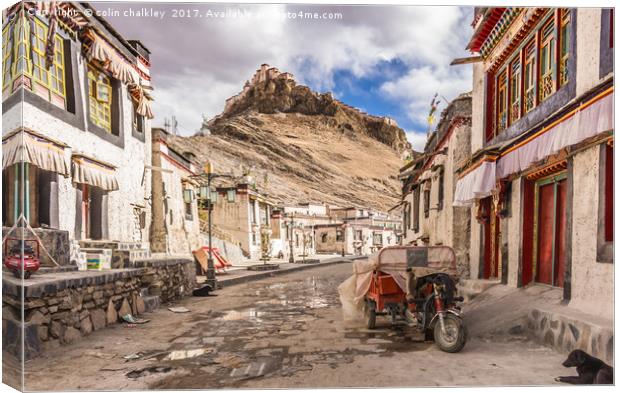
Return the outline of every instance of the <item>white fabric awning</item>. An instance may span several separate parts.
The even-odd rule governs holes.
[[[118,183],[116,177],[116,168],[109,164],[104,163],[98,160],[84,156],[84,155],[77,154],[72,156],[73,170],[73,183],[86,184],[97,187],[107,191],[114,191],[119,189]]]
[[[89,61],[94,59],[103,63],[105,68],[112,73],[113,77],[127,84],[132,83],[138,84],[140,79],[138,73],[129,62],[124,59],[115,49],[96,33],[91,34],[93,39],[90,47],[87,53],[87,58]]]
[[[46,137],[34,131],[25,129],[20,129],[7,134],[2,141],[2,152],[3,154],[2,167],[4,169],[20,162],[25,162],[33,165],[45,170],[55,172],[67,177],[70,175],[70,164],[68,156],[68,146],[62,143]]]
[[[131,96],[137,113],[147,118],[152,119],[154,116],[151,107],[150,103],[152,100],[152,98],[146,90],[150,87],[137,84],[130,84],[128,87]]]
[[[504,155],[497,161],[497,178],[502,178],[526,169],[533,163],[555,154],[564,147],[571,146],[596,135],[614,129],[614,121],[613,110],[614,96],[612,92],[583,109],[578,111],[574,115],[555,125],[533,139]]]
[[[496,167],[495,162],[483,161],[479,166],[457,181],[453,206],[471,206],[476,199],[480,199],[491,195],[496,183]]]

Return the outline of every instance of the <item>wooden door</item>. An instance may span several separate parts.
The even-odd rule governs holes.
[[[536,185],[536,206],[535,229],[534,234],[536,247],[534,264],[535,268],[535,278],[537,282],[560,287],[564,286],[565,256],[566,214],[566,179],[564,174],[538,181]]]
[[[481,277],[482,279],[498,278],[498,270],[499,238],[499,219],[495,213],[492,197],[488,197],[480,200],[481,208],[481,214],[484,221],[483,224],[483,265]]]

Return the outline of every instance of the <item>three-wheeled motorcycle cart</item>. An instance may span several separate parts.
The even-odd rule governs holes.
[[[462,302],[464,298],[456,296],[456,261],[454,251],[449,247],[441,246],[429,247],[396,246],[384,248],[370,257],[368,261],[360,261],[360,268],[356,270],[371,277],[362,277],[362,284],[369,281],[364,298],[364,306],[367,328],[375,329],[377,315],[389,315],[393,324],[400,320],[416,327],[425,333],[426,339],[433,339],[442,350],[448,352],[459,352],[464,346],[467,339],[467,330],[464,324],[458,302]]]

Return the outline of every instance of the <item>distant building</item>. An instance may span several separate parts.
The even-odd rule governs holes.
[[[213,224],[218,230],[231,238],[240,245],[246,257],[258,260],[263,254],[268,254],[271,246],[272,231],[271,224],[271,217],[275,204],[267,197],[254,189],[251,179],[247,177],[245,179],[216,187],[216,198],[213,208],[212,216]]]
[[[403,185],[402,196],[402,206],[404,227],[403,234],[403,244],[426,245],[441,245],[453,247],[456,257],[460,275],[465,278],[469,277],[469,254],[470,220],[468,207],[453,206],[458,177],[456,171],[470,156],[471,121],[472,111],[472,98],[470,92],[459,96],[450,103],[443,112],[435,131],[429,135],[423,155],[401,168],[399,176]]]
[[[200,187],[195,177],[199,171],[190,154],[184,154],[176,150],[167,143],[168,134],[164,129],[154,128],[152,132],[152,197],[151,201],[152,213],[152,221],[150,235],[151,251],[170,254],[184,254],[189,255],[200,246],[200,222],[198,214],[198,199]]]
[[[394,229],[364,224],[359,224],[352,222],[347,223],[341,223],[323,224],[315,226],[316,250],[317,253],[330,253],[350,255],[369,255],[379,250],[384,247],[398,245],[398,235]]]

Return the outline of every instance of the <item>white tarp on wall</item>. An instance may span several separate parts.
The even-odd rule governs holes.
[[[571,146],[600,133],[613,129],[613,110],[614,94],[611,93],[576,113],[571,117],[559,123],[522,146],[501,157],[497,163],[497,177],[502,178],[526,169],[533,163],[555,154],[564,147]]]
[[[453,206],[470,206],[476,199],[480,199],[491,195],[496,183],[496,167],[495,162],[483,161],[481,165],[466,175],[462,178],[458,180],[456,187]]]

